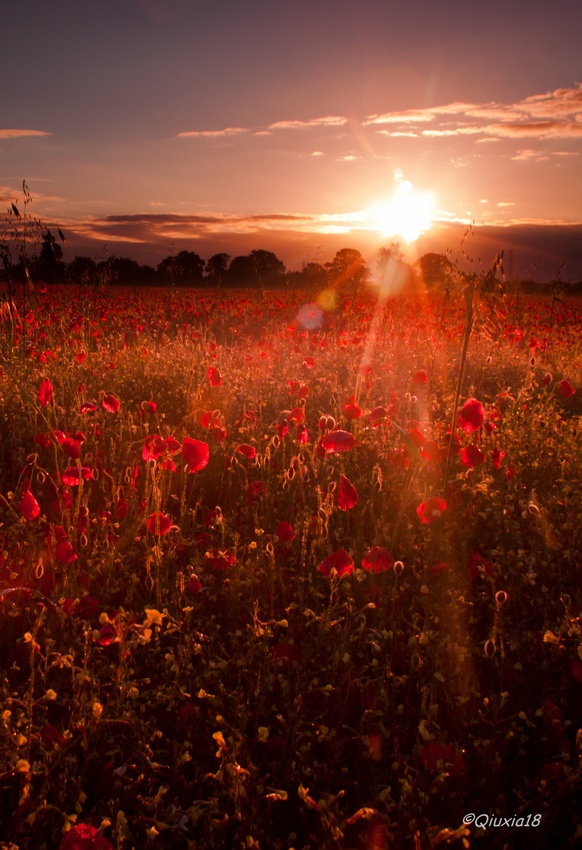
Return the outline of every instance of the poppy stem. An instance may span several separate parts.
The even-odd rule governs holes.
[[[444,479],[446,484],[448,477],[457,415],[469,343],[473,325],[474,318],[473,305],[475,288],[475,284],[472,279],[465,288],[464,291],[466,307],[467,312],[463,340],[463,344],[457,380],[454,405],[452,417],[449,443],[448,448]]]

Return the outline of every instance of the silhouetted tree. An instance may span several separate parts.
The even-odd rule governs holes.
[[[284,264],[274,253],[261,249],[251,251],[249,256],[254,268],[254,273],[257,283],[261,288],[270,287],[275,287],[282,284],[286,269]]]
[[[174,285],[187,286],[199,286],[203,283],[204,262],[199,255],[190,251],[184,250],[175,255],[171,255],[158,264],[157,269],[159,276]]]
[[[75,256],[73,260],[67,264],[66,271],[66,278],[69,283],[79,286],[91,286],[96,284],[98,279],[98,273],[97,264],[95,260],[89,257],[83,256]]]
[[[62,281],[64,278],[65,267],[62,261],[63,251],[49,230],[47,230],[42,238],[40,253],[33,264],[33,270],[38,279],[43,280],[47,283],[56,283]]]
[[[324,266],[316,262],[310,262],[305,264],[301,272],[303,279],[305,288],[312,290],[316,290],[323,289],[327,286],[329,281],[328,276],[328,272]]]
[[[324,265],[328,273],[330,281],[339,289],[348,292],[357,292],[368,278],[369,272],[361,254],[357,249],[344,248],[337,252],[332,262]]]
[[[384,277],[390,263],[403,261],[403,255],[400,243],[396,241],[390,243],[387,247],[383,246],[379,248],[378,252],[377,269],[381,276]]]
[[[256,275],[254,263],[249,255],[241,255],[233,258],[228,269],[227,279],[228,285],[236,287],[250,287],[256,285]]]
[[[452,276],[454,271],[454,267],[452,263],[444,254],[430,253],[426,253],[417,260],[418,270],[426,286],[431,288],[437,285],[444,285]]]
[[[211,256],[206,262],[205,271],[206,277],[210,285],[220,288],[225,280],[229,262],[230,262],[230,255],[226,253],[218,253]]]

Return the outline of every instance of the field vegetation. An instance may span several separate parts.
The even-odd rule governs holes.
[[[0,847],[72,850],[145,848],[298,850],[460,847],[576,847],[580,843],[582,714],[582,479],[580,438],[582,343],[582,302],[504,293],[493,274],[458,278],[426,295],[265,292],[20,284],[3,293],[0,354]],[[467,813],[484,814],[498,825],[463,823]]]

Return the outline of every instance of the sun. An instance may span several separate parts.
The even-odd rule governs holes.
[[[373,208],[371,216],[374,228],[382,233],[382,237],[393,236],[399,236],[406,242],[415,242],[419,236],[431,227],[435,206],[433,193],[416,191],[409,180],[400,180],[397,185],[392,200],[378,204]]]

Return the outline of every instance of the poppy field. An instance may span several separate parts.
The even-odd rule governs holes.
[[[0,305],[0,849],[127,850],[134,848],[305,850],[578,847],[582,839],[582,587],[582,448],[582,302],[577,298],[529,297],[492,288],[484,278],[461,288],[402,297],[362,294],[58,287],[31,287]]]

